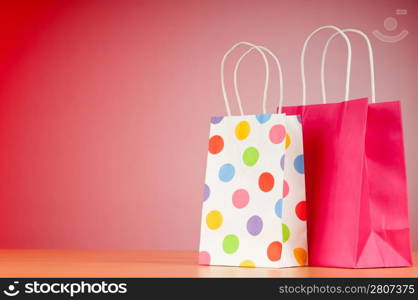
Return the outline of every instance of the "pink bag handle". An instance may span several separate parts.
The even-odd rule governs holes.
[[[269,49],[265,47],[261,46],[257,47],[265,52],[266,52],[275,60],[277,68],[278,68],[279,76],[279,85],[280,89],[279,93],[279,98],[278,113],[281,114],[284,96],[283,74],[283,73],[281,65],[279,60],[275,54]],[[234,73],[234,84],[235,94],[237,99],[240,99],[240,96],[238,88],[237,77],[238,70],[243,59],[251,52],[256,48],[252,47],[243,54],[241,56],[238,60],[235,66]],[[268,80],[268,78],[265,79]]]
[[[259,49],[259,47],[251,43],[242,41],[244,42],[239,42],[232,46],[225,54],[221,62],[221,83],[223,95],[228,116],[231,116],[231,112],[226,91],[224,77],[224,65],[227,58],[233,50],[237,47],[241,45],[247,45],[257,50],[261,55],[264,61],[265,65],[265,83],[263,95],[263,113],[266,113],[266,108],[267,94],[269,79],[269,66],[268,61],[263,51]],[[237,98],[238,105],[241,115],[245,115],[244,114],[242,107],[240,98]]]
[[[363,32],[359,30],[355,29],[343,29],[342,32],[351,32],[359,34],[365,39],[368,49],[370,66],[371,86],[371,93],[372,103],[376,103],[375,81],[374,62],[374,58],[371,43],[367,35]],[[322,54],[321,67],[321,85],[322,89],[323,103],[326,103],[326,99],[325,78],[324,74],[325,72],[325,60],[330,42],[338,35],[341,33],[336,32],[328,39],[325,46]],[[351,64],[350,67],[351,70]]]
[[[343,31],[339,28],[335,26],[331,25],[327,25],[318,28],[311,33],[307,38],[304,43],[301,54],[301,66],[302,88],[302,101],[303,105],[306,105],[306,87],[305,68],[304,64],[305,58],[305,54],[308,43],[313,36],[318,32],[324,29],[335,29],[338,33],[342,35],[347,45],[348,54],[347,57],[347,65],[346,78],[345,97],[345,101],[347,101],[349,97],[350,74],[351,70],[351,62],[352,54],[350,41]]]

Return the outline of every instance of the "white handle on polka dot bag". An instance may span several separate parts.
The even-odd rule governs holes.
[[[280,91],[279,98],[278,113],[281,113],[283,103],[284,95],[283,78],[283,74],[280,62],[276,55],[270,50],[268,48],[258,45],[257,47],[262,50],[268,53],[275,61],[278,69],[279,75],[279,81]],[[234,87],[235,93],[237,100],[239,103],[241,102],[238,88],[237,77],[238,70],[241,63],[244,58],[251,52],[256,49],[256,47],[252,47],[243,54],[242,55],[238,60],[235,66],[234,73]],[[266,82],[268,81],[268,77],[266,77]]]
[[[351,62],[352,56],[351,45],[350,41],[344,32],[339,28],[335,26],[331,25],[327,25],[318,28],[311,33],[307,38],[304,43],[301,54],[301,66],[302,88],[302,101],[303,105],[306,105],[306,88],[305,67],[304,63],[305,59],[305,54],[308,43],[313,36],[320,31],[324,29],[333,29],[338,32],[338,34],[342,35],[347,45],[348,52],[347,59],[346,83],[345,88],[345,101],[347,101],[349,97],[350,76],[351,68]]]
[[[224,77],[224,65],[227,58],[234,49],[241,45],[246,45],[251,47],[258,51],[261,55],[264,61],[265,65],[265,82],[263,96],[263,113],[266,113],[266,108],[267,94],[269,79],[269,65],[266,57],[263,51],[259,49],[259,47],[251,43],[243,41],[244,42],[239,42],[232,46],[225,54],[222,60],[221,65],[221,83],[223,95],[228,116],[230,116],[231,112],[226,91]],[[241,115],[245,115],[244,114],[241,103],[240,98],[237,98],[238,105]]]
[[[364,38],[367,44],[369,56],[370,67],[371,85],[372,103],[376,102],[375,82],[374,61],[373,52],[372,48],[371,43],[367,35],[363,32],[359,30],[355,29],[343,29],[342,32],[351,32],[359,34]],[[326,103],[326,99],[325,78],[324,74],[325,72],[325,61],[328,49],[330,42],[341,33],[336,32],[328,39],[325,46],[322,54],[321,67],[321,85],[322,89],[323,103]],[[351,70],[351,64],[350,67]]]

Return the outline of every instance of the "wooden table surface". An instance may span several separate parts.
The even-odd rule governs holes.
[[[418,277],[418,252],[414,252],[414,267],[404,268],[360,269],[355,270],[349,269],[306,267],[300,267],[279,269],[202,266],[197,265],[197,252],[193,251],[112,251],[72,250],[0,250],[0,277]]]

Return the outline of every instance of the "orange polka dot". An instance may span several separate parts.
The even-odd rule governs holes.
[[[224,142],[221,136],[217,135],[213,136],[209,139],[209,152],[212,154],[217,154],[222,151],[224,146]]]
[[[271,191],[273,189],[274,185],[274,178],[270,173],[266,172],[264,173],[262,173],[259,178],[259,186],[262,191],[267,192]]]
[[[304,266],[302,265],[306,265],[307,259],[307,251],[305,249],[301,248],[296,248],[292,251],[294,252],[294,256],[299,265]]]
[[[267,253],[268,258],[272,261],[276,261],[280,260],[281,256],[282,249],[282,245],[280,242],[276,241],[274,242],[273,242],[268,246]]]

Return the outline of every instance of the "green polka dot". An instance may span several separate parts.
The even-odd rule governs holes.
[[[284,242],[288,241],[290,236],[290,231],[287,225],[283,223],[282,225],[282,229],[283,241]]]
[[[239,246],[239,240],[237,236],[232,234],[228,234],[230,235],[226,235],[223,241],[223,248],[224,252],[228,254],[232,254],[237,251],[237,250]]]
[[[250,147],[246,149],[243,154],[243,162],[248,166],[252,166],[256,164],[259,158],[259,153],[257,149],[253,147]]]

